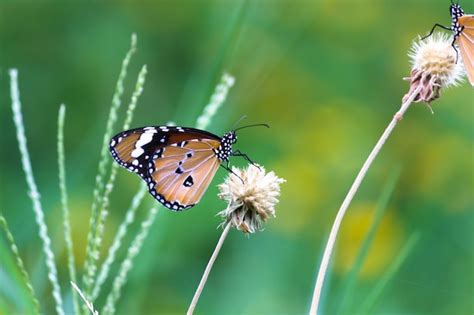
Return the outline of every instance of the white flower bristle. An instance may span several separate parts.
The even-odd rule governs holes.
[[[413,69],[430,75],[439,78],[441,85],[445,87],[458,84],[461,80],[464,73],[462,64],[461,55],[457,56],[455,49],[452,46],[452,38],[442,33],[436,33],[425,39],[421,39],[414,41],[409,55],[411,59]]]

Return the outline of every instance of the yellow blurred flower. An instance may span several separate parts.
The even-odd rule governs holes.
[[[364,203],[350,207],[342,224],[336,251],[334,265],[335,271],[340,274],[344,274],[351,270],[358,254],[363,241],[365,239],[374,219],[376,203]],[[359,277],[364,279],[368,279],[376,277],[381,274],[396,256],[399,250],[403,233],[402,228],[399,222],[389,209],[388,209],[381,221],[360,272]]]

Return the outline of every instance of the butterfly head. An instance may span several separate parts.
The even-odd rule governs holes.
[[[237,142],[237,136],[235,131],[231,131],[223,135],[219,148],[215,152],[220,160],[223,161],[227,161],[229,157],[233,154],[232,145]]]
[[[460,17],[464,15],[464,12],[459,4],[460,3],[456,3],[452,2],[452,3],[450,6],[450,12],[453,22],[459,18]]]

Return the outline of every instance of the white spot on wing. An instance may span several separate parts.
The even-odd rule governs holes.
[[[136,148],[136,149],[132,151],[131,156],[135,158],[137,158],[143,154],[144,152],[144,150],[140,147],[141,148]]]
[[[136,142],[135,146],[136,148],[140,148],[145,145],[152,141],[154,132],[146,132],[142,134],[137,142]]]

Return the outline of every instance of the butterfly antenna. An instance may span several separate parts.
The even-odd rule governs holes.
[[[251,127],[263,126],[267,128],[271,128],[270,127],[268,124],[262,123],[260,124],[255,124],[243,126],[235,129],[234,128],[234,132],[239,130]]]
[[[234,123],[233,128],[240,123],[240,122],[248,117],[247,115],[244,115],[242,116]]]

